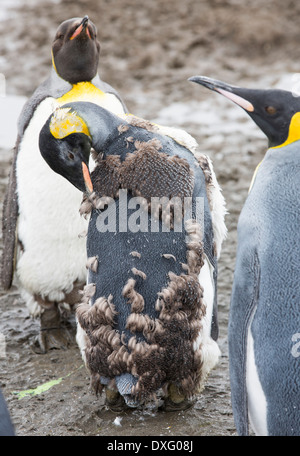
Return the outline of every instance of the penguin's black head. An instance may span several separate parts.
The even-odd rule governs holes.
[[[68,133],[64,136],[55,133],[55,129],[51,123],[51,117],[46,123],[41,130],[39,138],[39,147],[42,156],[53,171],[59,174],[65,178],[81,191],[91,193],[93,188],[88,167],[90,152],[92,143],[89,135],[83,132]]]
[[[60,77],[72,84],[84,81],[91,81],[97,73],[100,53],[100,44],[97,39],[97,30],[94,24],[89,19],[87,15],[83,19],[79,18],[73,18],[65,21],[59,26],[54,39],[52,47],[52,60],[54,68]]]
[[[266,90],[258,89],[249,89],[233,86],[223,82],[202,76],[195,76],[189,79],[189,80],[200,84],[209,89],[217,92],[223,95],[244,109],[264,133],[267,137],[269,141],[269,147],[277,147],[288,144],[300,139],[300,97],[295,96],[292,92],[275,89]]]

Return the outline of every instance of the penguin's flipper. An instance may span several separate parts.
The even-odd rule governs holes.
[[[18,138],[15,149],[8,183],[3,204],[2,224],[3,246],[3,252],[1,262],[1,284],[3,288],[7,290],[11,287],[13,279],[15,264],[17,241],[17,231],[18,209],[18,201],[16,189],[16,162],[19,140]]]
[[[260,269],[258,256],[254,245],[249,245],[249,239],[248,232],[240,217],[239,228],[239,240],[234,277],[229,318],[228,332],[231,397],[233,411],[236,428],[239,435],[248,435],[249,431],[248,416],[248,403],[246,377],[248,333],[258,300],[258,295],[260,275]]]

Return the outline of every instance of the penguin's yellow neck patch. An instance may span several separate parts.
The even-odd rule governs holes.
[[[250,185],[248,192],[249,194],[254,184],[255,179],[259,168],[262,162],[260,162],[257,166],[253,175]]]
[[[300,140],[300,112],[298,112],[293,115],[290,124],[288,136],[285,142],[277,146],[271,147],[271,149],[274,149],[286,146],[298,140]]]
[[[103,102],[103,98],[105,98],[106,94],[90,82],[80,82],[73,85],[72,89],[65,94],[61,98],[57,98],[57,102],[61,105],[72,102],[82,101],[86,102],[90,102],[101,105]]]
[[[73,133],[83,133],[90,137],[91,137],[88,127],[82,118],[78,116],[76,112],[72,111],[71,108],[57,108],[54,112],[51,118],[50,123],[50,131],[53,136],[57,139],[62,139],[69,135]]]
[[[53,53],[52,49],[51,52],[52,64],[57,74],[57,70],[55,64]]]

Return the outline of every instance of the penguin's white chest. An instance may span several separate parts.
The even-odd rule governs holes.
[[[78,235],[87,229],[87,221],[81,218],[78,211],[82,197],[81,192],[74,187],[62,177],[53,172],[43,159],[40,153],[38,143],[40,130],[57,105],[55,99],[49,97],[38,106],[25,133],[19,150],[16,168],[18,199],[19,205],[18,236],[24,248],[24,252],[20,256],[17,267],[17,274],[23,286],[32,294],[37,293],[47,297],[52,300],[63,300],[63,292],[70,292],[76,279],[84,283],[86,274],[85,263],[85,238]]]
[[[86,278],[86,239],[80,235],[87,230],[87,220],[79,216],[79,209],[83,194],[61,176],[53,172],[43,159],[39,149],[39,132],[49,117],[58,106],[71,101],[87,99],[119,115],[123,115],[123,109],[121,104],[114,95],[104,93],[97,89],[90,83],[80,83],[58,100],[50,97],[42,101],[36,110],[24,134],[18,155],[16,168],[19,209],[18,232],[18,238],[24,247],[24,251],[20,253],[17,266],[17,275],[23,287],[31,294],[38,294],[51,300],[59,301],[64,299],[64,293],[71,292],[75,280],[85,284]]]
[[[251,330],[253,316],[249,325],[247,340],[246,383],[248,406],[248,414],[250,423],[256,435],[261,436],[268,436],[267,423],[267,402],[259,377],[255,361],[254,342]]]

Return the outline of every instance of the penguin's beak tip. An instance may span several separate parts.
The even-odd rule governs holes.
[[[88,15],[85,15],[82,20],[82,25],[84,26],[88,23],[89,19]]]
[[[201,85],[211,90],[216,90],[215,83],[216,82],[212,79],[205,76],[200,76],[196,75],[198,76],[193,76],[189,78],[188,77],[188,81],[196,83]]]

